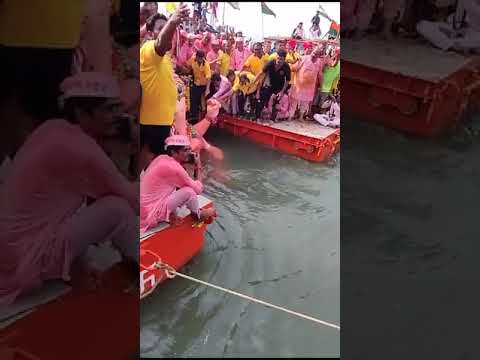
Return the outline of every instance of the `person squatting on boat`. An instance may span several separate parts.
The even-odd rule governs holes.
[[[120,110],[120,90],[117,80],[110,75],[93,72],[83,72],[67,78],[61,84],[64,118],[49,119],[35,129],[15,155],[10,171],[0,189],[0,298],[0,305],[10,305],[20,295],[40,287],[45,280],[58,279],[69,281],[74,262],[81,262],[89,245],[111,241],[124,257],[138,266],[139,257],[138,236],[138,219],[139,209],[138,184],[130,183],[119,171],[100,145],[105,137],[109,137],[116,132]]]
[[[340,127],[340,92],[337,92],[337,94],[332,96],[323,103],[322,107],[329,110],[324,114],[314,114],[314,120],[324,126],[335,128]]]
[[[197,175],[197,180],[192,179],[183,166],[194,161],[198,165],[199,160],[192,151],[189,138],[185,135],[173,135],[165,140],[166,155],[160,155],[154,159],[141,178],[140,215],[140,228],[142,233],[164,221],[176,224],[177,219],[176,212],[179,208],[185,205],[190,210],[193,217],[197,220],[203,220],[215,215],[214,208],[200,209],[197,195],[201,194],[203,190],[201,169]]]

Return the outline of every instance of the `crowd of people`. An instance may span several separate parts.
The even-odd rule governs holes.
[[[187,6],[182,5],[161,15],[155,2],[146,3],[140,10],[140,40],[138,34],[139,24],[128,21],[139,5],[121,1],[90,1],[88,7],[73,10],[68,2],[42,7],[39,0],[31,0],[36,4],[26,9],[18,2],[5,2],[0,13],[0,53],[6,65],[1,70],[0,117],[4,122],[0,147],[0,225],[0,305],[10,305],[20,296],[40,287],[46,280],[57,279],[71,280],[75,269],[90,269],[86,253],[92,244],[110,242],[123,256],[124,261],[138,277],[139,250],[137,230],[145,231],[162,221],[177,222],[176,211],[183,206],[188,207],[196,220],[205,221],[215,216],[215,209],[200,209],[197,195],[202,192],[207,169],[221,170],[224,158],[223,152],[204,138],[208,130],[217,120],[220,111],[258,120],[292,119],[297,116],[338,127],[339,111],[339,48],[334,44],[319,46],[297,40],[248,43],[240,31],[234,32],[232,28],[214,29],[206,23],[203,10],[192,17]],[[16,20],[27,17],[36,35],[32,37],[30,28],[15,26]],[[36,16],[35,9],[43,9],[41,17]]]
[[[244,38],[242,31],[236,31],[230,27],[214,28],[205,24],[205,17],[198,2],[193,4],[193,17],[187,4],[181,4],[167,14],[159,14],[157,2],[146,2],[141,8],[140,37],[140,79],[142,87],[142,95],[140,112],[141,152],[140,160],[141,180],[141,203],[140,218],[142,231],[146,231],[160,221],[177,222],[176,209],[186,205],[198,220],[214,216],[214,209],[199,210],[197,196],[202,190],[203,166],[207,160],[220,168],[223,160],[223,151],[206,141],[205,135],[211,125],[215,123],[220,112],[255,121],[268,123],[298,119],[333,127],[340,127],[340,94],[339,87],[340,65],[340,50],[338,42],[330,41],[315,44],[309,41],[301,41],[303,34],[300,23],[292,38],[273,42],[267,39],[260,42],[250,42]],[[312,20],[312,28],[319,25],[318,13]]]
[[[349,0],[342,2],[342,38],[352,37],[358,39],[369,33],[380,32],[385,39],[390,40],[397,36],[401,36],[409,38],[423,38],[434,46],[445,51],[450,50],[468,54],[473,53],[480,53],[480,0],[455,0],[437,1],[423,0],[419,1],[405,0],[380,1],[376,0]]]
[[[214,99],[220,103],[222,112],[261,122],[290,121],[294,119],[311,120],[317,119],[315,113],[334,113],[324,106],[335,103],[339,105],[340,47],[335,41],[315,43],[308,41],[302,41],[301,22],[295,32],[296,37],[273,42],[269,40],[247,43],[241,31],[216,32],[195,30],[189,31],[191,19],[187,14],[188,10],[187,4],[168,17],[158,12],[158,7],[146,2],[140,12],[145,13],[147,8],[153,10],[142,19],[141,29],[142,43],[140,64],[141,68],[144,103],[155,101],[160,94],[152,94],[147,90],[153,82],[148,74],[154,68],[146,65],[151,61],[144,56],[147,52],[155,56],[164,57],[165,52],[152,53],[153,43],[166,42],[171,47],[168,53],[169,71],[176,84],[178,98],[185,98],[188,123],[194,125],[198,123],[209,99]],[[339,117],[323,116],[322,125],[339,127]],[[319,26],[318,13],[312,20],[312,26]],[[169,125],[174,124],[171,113]],[[162,136],[167,135],[168,129]]]

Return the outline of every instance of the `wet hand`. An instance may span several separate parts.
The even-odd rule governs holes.
[[[221,105],[217,100],[213,99],[209,99],[207,102],[207,106],[206,119],[213,123],[214,122],[216,121]]]

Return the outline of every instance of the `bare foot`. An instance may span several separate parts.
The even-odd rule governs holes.
[[[215,208],[208,208],[204,209],[201,209],[200,212],[200,221],[207,220],[205,219],[211,218],[216,216],[216,212]]]
[[[169,220],[169,224],[172,226],[176,226],[182,224],[183,222],[182,218],[178,217],[173,211],[170,215]]]
[[[102,281],[102,272],[92,266],[86,262],[82,259],[78,259],[71,265],[71,279],[70,284],[75,288],[79,288],[86,289],[92,291],[99,288],[103,286]]]

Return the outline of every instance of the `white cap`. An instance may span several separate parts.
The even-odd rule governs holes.
[[[82,72],[65,79],[60,85],[60,89],[63,93],[62,98],[65,99],[73,97],[91,97],[112,98],[116,98],[120,97],[120,89],[117,80],[112,76],[108,74],[97,72]]]

